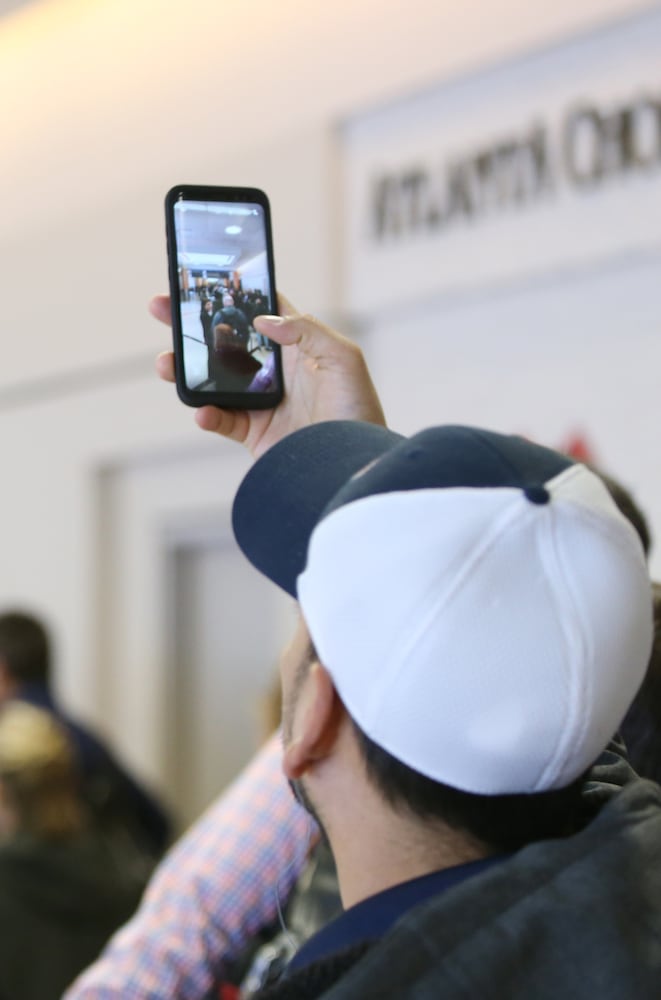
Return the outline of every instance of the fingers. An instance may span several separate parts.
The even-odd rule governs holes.
[[[224,410],[211,406],[204,406],[197,410],[195,416],[195,421],[201,429],[221,435],[241,443],[245,442],[249,431],[250,425],[249,414],[245,411]]]
[[[250,427],[248,414],[244,411],[223,410],[212,406],[205,406],[195,412],[195,421],[201,429],[222,435],[242,443],[246,440]],[[173,352],[166,351],[161,353],[156,359],[156,371],[160,378],[168,382],[175,382],[174,357]]]
[[[157,373],[162,380],[169,382],[175,382],[175,365],[173,352],[169,351],[165,351],[157,356],[155,365]]]
[[[168,295],[161,294],[153,297],[150,301],[148,307],[151,314],[160,321],[171,326],[171,301]]]

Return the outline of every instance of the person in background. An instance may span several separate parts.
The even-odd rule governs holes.
[[[51,713],[14,699],[0,710],[0,996],[5,1000],[58,1000],[71,981],[99,952],[113,931],[133,913],[143,889],[143,882],[136,881],[101,834],[90,827],[81,794],[75,754],[65,731]]]
[[[207,349],[208,357],[208,367],[210,364],[211,354],[213,350],[214,342],[212,327],[212,323],[214,308],[213,303],[211,299],[202,299],[200,309],[200,322],[202,327],[204,340]]]
[[[654,641],[652,653],[644,681],[624,719],[620,731],[625,743],[629,759],[636,772],[661,784],[661,584],[653,583],[654,605]]]
[[[66,714],[57,703],[52,688],[52,653],[50,636],[46,625],[34,615],[20,609],[6,609],[0,616],[0,705],[16,698],[47,710],[64,725],[74,746],[80,768],[82,793],[93,820],[104,829],[115,832],[118,839],[133,844],[136,865],[148,871],[162,854],[171,839],[171,821],[161,804],[129,774],[106,745],[86,727]]]
[[[620,727],[620,734],[624,740],[629,761],[637,774],[661,784],[661,584],[654,582],[652,586],[654,607],[654,638],[651,656],[643,682],[624,718]],[[619,481],[598,468],[590,466],[601,478],[619,509],[636,530],[646,557],[649,558],[652,542],[651,532],[646,518],[633,496]]]
[[[218,390],[228,392],[240,392],[246,390],[262,366],[260,361],[249,352],[250,336],[250,327],[244,312],[236,306],[234,296],[225,294],[222,301],[222,309],[214,312],[211,325],[213,340],[213,348],[209,355],[209,377],[213,379]]]

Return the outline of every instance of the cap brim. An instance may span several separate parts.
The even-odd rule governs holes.
[[[235,497],[232,515],[233,530],[240,548],[256,568],[292,596],[296,597],[296,580],[305,567],[309,539],[322,513],[338,490],[355,474],[403,440],[402,436],[383,427],[354,421],[333,421],[311,425],[286,437],[266,452],[254,465],[243,480]]]

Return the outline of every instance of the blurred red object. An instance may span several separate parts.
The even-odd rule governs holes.
[[[591,443],[583,432],[576,432],[569,435],[565,442],[559,446],[557,450],[581,462],[586,462],[594,464],[596,461],[596,455]]]

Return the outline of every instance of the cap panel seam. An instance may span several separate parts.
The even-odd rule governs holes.
[[[608,529],[603,515],[568,497],[557,497],[555,502],[566,505],[572,509],[576,518],[607,542],[630,555],[634,552],[643,560],[642,550],[633,528],[630,532],[614,531]],[[592,673],[585,669],[588,658],[595,655],[594,648],[587,638],[585,631],[581,626],[581,657],[580,668],[583,685],[587,692],[585,704],[589,706],[593,705],[594,681]],[[559,566],[563,568],[563,578],[572,600],[572,606],[576,612],[575,620],[582,625],[583,621],[577,610],[579,603],[577,599],[573,576],[566,574],[566,564],[554,539],[554,554]],[[584,745],[589,727],[588,713],[579,713],[572,753],[578,757],[575,748]],[[631,527],[615,507],[612,520],[619,528],[622,524]],[[546,779],[553,762],[552,760],[540,780]],[[565,745],[563,760],[567,760],[567,749]],[[571,677],[575,689],[577,682],[576,678]],[[571,726],[567,725],[566,733],[571,732]],[[559,746],[557,758],[562,750]],[[564,619],[561,617],[565,634]],[[563,741],[567,744],[569,736]]]
[[[406,669],[411,655],[428,630],[430,623],[444,606],[448,605],[462,588],[479,560],[483,559],[515,521],[519,524],[521,515],[521,503],[525,503],[524,510],[527,516],[539,514],[539,510],[529,511],[530,504],[523,500],[523,494],[515,487],[497,487],[515,493],[511,503],[507,506],[493,524],[480,544],[468,559],[449,587],[444,588],[440,594],[428,602],[428,608],[419,625],[414,636],[409,639],[405,647],[393,646],[390,657],[384,665],[384,674],[378,697],[368,707],[369,725],[373,725],[381,716],[385,692],[402,671]],[[442,657],[441,649],[438,657]]]
[[[568,659],[564,664],[567,696],[567,724],[558,739],[555,752],[542,771],[535,784],[535,790],[551,788],[568,756],[568,747],[574,742],[584,743],[588,722],[586,714],[579,711],[577,691],[589,682],[585,670],[587,643],[582,617],[579,613],[576,595],[559,548],[557,537],[558,519],[552,509],[539,547],[544,569],[548,575],[549,559],[544,557],[544,549],[555,563],[555,577],[560,576],[571,600],[564,601],[563,606],[559,605],[557,588],[552,586],[551,591],[557,624],[563,636]],[[573,629],[568,624],[565,615],[570,608],[572,612]],[[578,654],[576,665],[571,663],[574,650]],[[582,676],[579,683],[578,672]]]
[[[514,464],[504,457],[501,451],[488,439],[483,436],[479,429],[470,427],[466,429],[474,440],[478,441],[482,447],[497,459],[502,468],[507,470],[510,474],[515,476],[519,481],[521,478],[520,471],[516,468]],[[504,488],[523,488],[523,484],[517,486],[504,484]],[[498,488],[495,485],[487,488]]]
[[[564,475],[578,464],[568,456],[566,457],[567,467],[549,479],[543,481],[539,479],[528,481],[518,466],[501,452],[497,446],[478,428],[467,427],[466,429],[475,440],[479,442],[490,454],[498,460],[502,468],[507,470],[517,480],[516,484],[501,484],[506,488],[517,488],[522,490],[531,485],[547,485]],[[510,440],[522,440],[516,435],[505,435]],[[499,488],[494,485],[490,488]]]

